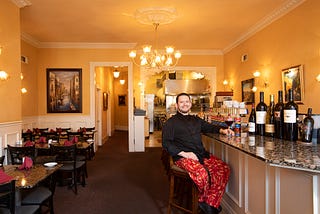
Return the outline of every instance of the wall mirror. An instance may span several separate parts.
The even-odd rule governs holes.
[[[291,87],[293,90],[294,101],[297,103],[302,104],[304,96],[303,74],[303,66],[301,65],[296,65],[298,66],[293,66],[282,70],[282,83],[284,95],[284,101],[288,103],[288,91]]]

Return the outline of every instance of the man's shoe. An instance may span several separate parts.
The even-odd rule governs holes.
[[[203,202],[199,202],[199,206],[202,211],[206,214],[218,214],[222,211],[222,207],[220,206],[217,208],[214,207],[207,204],[208,203]]]

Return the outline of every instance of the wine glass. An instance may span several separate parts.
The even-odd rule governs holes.
[[[234,120],[230,114],[227,114],[229,115],[225,117],[225,122],[228,126],[229,129],[232,129],[232,125],[234,121]]]

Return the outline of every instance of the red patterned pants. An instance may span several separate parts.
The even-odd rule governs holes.
[[[186,170],[191,178],[197,186],[199,191],[199,202],[205,202],[211,206],[219,207],[222,197],[225,191],[226,185],[228,181],[230,173],[230,169],[228,165],[224,162],[211,154],[209,159],[204,159],[204,165],[200,164],[199,161],[191,160],[193,159],[182,158],[175,162],[176,165],[181,168]]]

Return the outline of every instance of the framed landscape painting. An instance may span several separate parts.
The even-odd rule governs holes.
[[[82,68],[47,68],[47,113],[82,113]]]
[[[252,90],[253,86],[254,88],[254,78],[246,80],[245,80],[241,82],[242,86],[242,102],[245,102],[246,104],[250,104],[255,102],[255,95],[253,91]]]
[[[302,104],[304,96],[303,67],[302,65],[299,65],[291,67],[282,70],[282,83],[284,94],[284,101],[288,103],[288,92],[290,88],[294,91],[293,92],[294,101],[298,103],[298,104]]]

